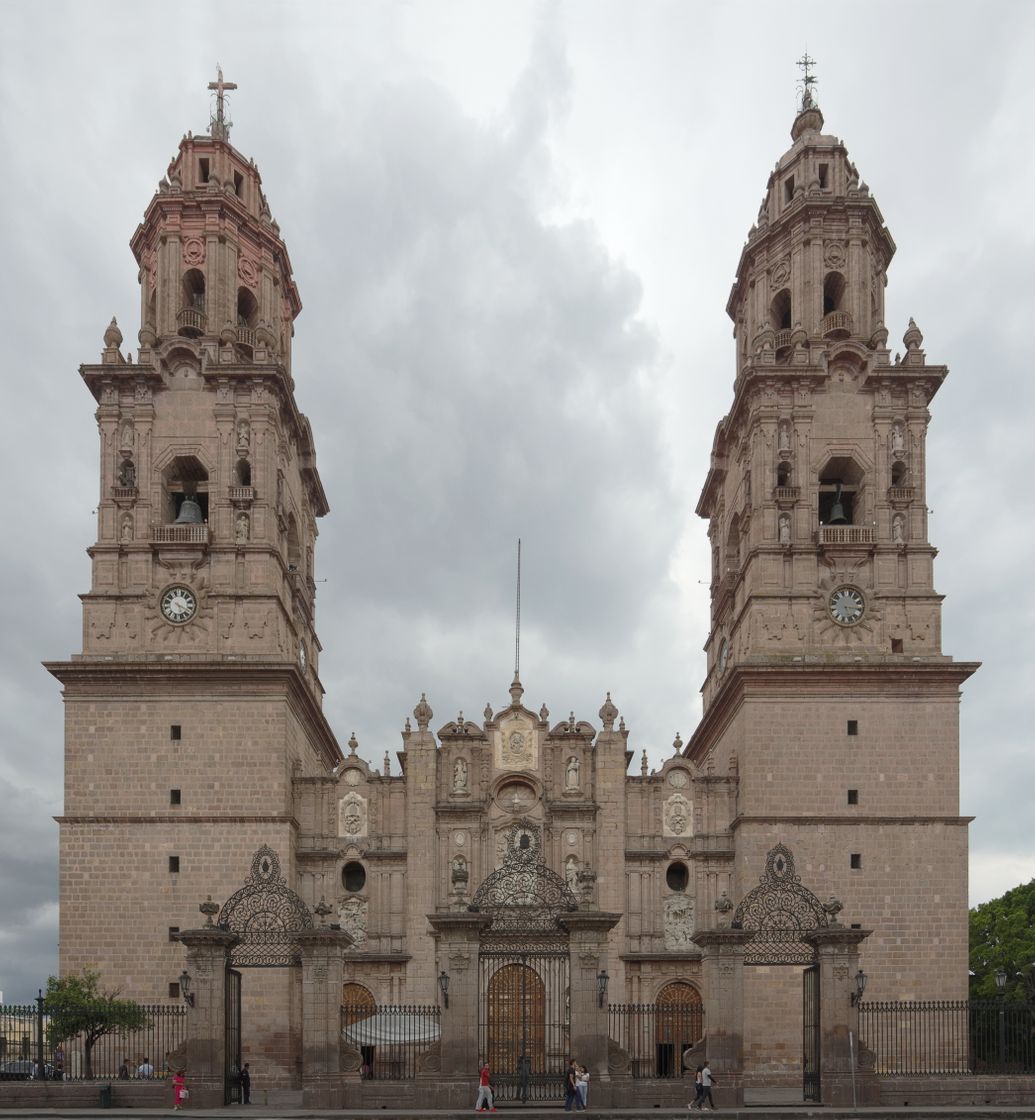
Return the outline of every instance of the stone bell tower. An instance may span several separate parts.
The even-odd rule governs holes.
[[[845,919],[874,931],[863,954],[873,998],[964,996],[967,976],[967,821],[958,815],[958,707],[960,686],[977,666],[955,662],[941,651],[941,596],[935,591],[927,506],[925,441],[932,400],[948,374],[945,366],[928,364],[920,331],[910,319],[901,356],[888,350],[883,291],[895,246],[876,202],[839,139],[827,133],[807,75],[790,147],[776,164],[741,255],[727,309],[735,324],[736,370],[733,405],[716,429],[709,470],[696,512],[707,521],[712,555],[711,614],[702,722],[687,750],[693,758],[736,779],[734,886],[740,897],[758,881],[768,850],[780,841],[792,849],[804,881],[820,894],[843,900]],[[907,906],[920,890],[927,905]]]
[[[64,685],[66,718],[65,815],[61,819],[61,970],[92,967],[127,996],[149,1000],[166,997],[182,966],[182,951],[168,931],[195,927],[199,901],[232,895],[255,849],[270,844],[293,881],[292,774],[325,774],[342,756],[321,709],[313,568],[318,519],[328,512],[309,423],[296,404],[291,364],[293,322],[301,307],[287,250],[269,208],[256,165],[231,146],[221,72],[209,134],[184,137],[131,241],[141,287],[139,350],[126,352],[115,320],[105,332],[101,360],[79,371],[96,402],[100,457],[97,540],[91,545],[92,581],[83,601],[83,647],[71,660],[46,666]]]

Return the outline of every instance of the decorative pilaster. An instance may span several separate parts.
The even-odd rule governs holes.
[[[295,933],[302,960],[302,1061],[303,1103],[305,1107],[330,1108],[343,1106],[341,1056],[341,996],[343,980],[343,953],[352,944],[353,938],[344,930],[323,927]]]
[[[590,1072],[595,1101],[604,1105],[611,1103],[605,1083],[610,1080],[608,1070],[608,994],[606,988],[601,997],[599,976],[607,971],[607,947],[609,931],[621,921],[621,913],[581,910],[559,915],[559,924],[569,933],[570,971],[570,1029],[571,1051]]]
[[[478,952],[482,933],[492,922],[490,914],[464,912],[428,914],[437,944],[437,963],[439,975],[444,972],[448,978],[448,1007],[443,1003],[440,1019],[439,1076],[465,1078],[471,1082],[478,1067],[478,1005],[479,995]]]
[[[743,1091],[741,1081],[744,1058],[744,961],[746,944],[756,935],[752,930],[719,928],[697,932],[691,939],[702,949],[702,967],[706,1037],[701,1058],[706,1057],[724,1090],[735,1094],[735,1104],[742,1104]]]
[[[820,1087],[822,1104],[843,1107],[877,1103],[877,1086],[872,1070],[863,1072],[859,1067],[859,1008],[853,997],[856,991],[856,975],[859,969],[859,946],[873,931],[834,926],[814,930],[803,935],[805,940],[815,946],[820,986]]]
[[[180,933],[177,938],[186,948],[186,971],[190,976],[192,1002],[188,1005],[187,1018],[186,1067],[190,1072],[192,1103],[202,1107],[221,1107],[224,1102],[224,1071],[226,1038],[226,976],[230,952],[239,940],[237,935],[214,925]]]

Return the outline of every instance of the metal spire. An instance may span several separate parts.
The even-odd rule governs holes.
[[[520,654],[520,624],[521,602],[521,539],[519,538],[517,544],[517,570],[516,593],[516,619],[515,642],[515,664],[514,677],[515,681],[519,680]]]
[[[232,122],[226,113],[225,91],[238,89],[236,82],[224,82],[222,68],[217,63],[217,80],[208,84],[208,89],[216,92],[216,111],[210,122],[210,135],[216,139],[227,140]]]
[[[816,106],[812,94],[812,87],[817,84],[817,79],[810,69],[817,61],[810,57],[806,50],[801,59],[797,60],[796,65],[803,70],[803,77],[799,85],[801,92],[801,104],[800,111],[803,112]]]

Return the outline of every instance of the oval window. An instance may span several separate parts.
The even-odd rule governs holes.
[[[366,877],[365,869],[361,863],[353,861],[345,864],[342,873],[342,881],[344,889],[349,892],[357,892],[362,890],[365,885]]]
[[[680,862],[674,862],[669,865],[666,874],[666,881],[668,886],[671,890],[681,892],[686,890],[689,882],[689,872],[687,866]]]

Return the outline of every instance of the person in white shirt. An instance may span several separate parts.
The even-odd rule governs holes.
[[[712,1088],[716,1083],[712,1075],[707,1059],[706,1058],[701,1072],[702,1090],[700,1105],[701,1110],[713,1110],[715,1106],[712,1094]],[[707,1105],[704,1103],[707,1099]]]
[[[579,1066],[576,1076],[576,1087],[581,1103],[583,1109],[586,1109],[588,1094],[588,1085],[590,1076],[585,1066]]]
[[[138,1078],[151,1079],[154,1075],[154,1067],[150,1064],[149,1058],[145,1057],[143,1061],[138,1067],[136,1072]]]

